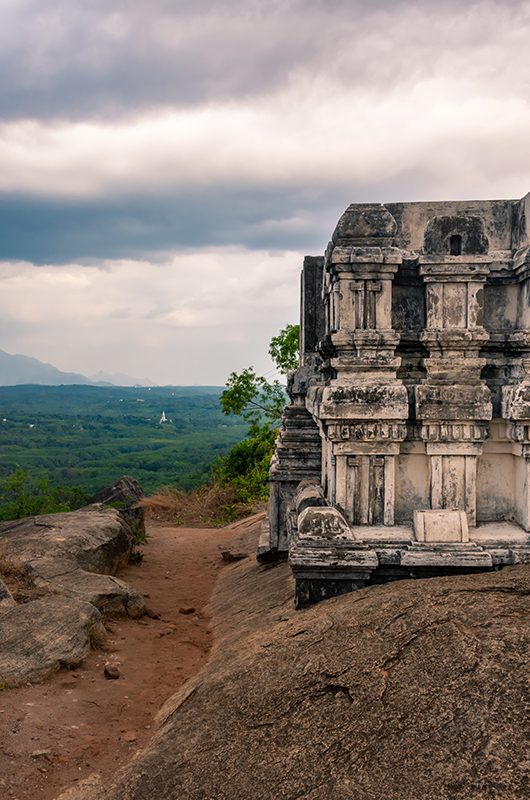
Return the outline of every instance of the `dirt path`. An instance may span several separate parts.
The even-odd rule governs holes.
[[[61,671],[45,684],[0,692],[0,797],[6,800],[51,800],[64,788],[96,771],[107,779],[147,742],[153,731],[153,717],[166,699],[204,665],[211,645],[211,634],[205,609],[222,562],[219,550],[227,548],[237,549],[248,522],[221,529],[196,529],[167,527],[161,524],[151,524],[142,566],[131,566],[119,576],[145,594],[150,608],[160,619],[146,617],[138,621],[120,619],[111,621],[106,651],[93,651],[83,667],[73,672]],[[120,679],[107,680],[103,672],[107,660],[118,664]]]

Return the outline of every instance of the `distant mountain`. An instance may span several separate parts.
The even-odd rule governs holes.
[[[24,384],[56,385],[67,384],[93,384],[90,379],[80,374],[61,371],[52,365],[42,362],[35,358],[22,355],[12,355],[0,349],[0,385],[9,386]]]
[[[147,379],[143,378],[136,378],[126,374],[120,373],[109,373],[100,370],[99,372],[91,376],[90,377],[93,382],[101,384],[102,383],[110,383],[117,386],[136,386],[147,387],[156,385]]]

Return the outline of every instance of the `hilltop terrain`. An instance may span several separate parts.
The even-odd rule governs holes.
[[[108,781],[139,747],[148,743],[155,729],[154,717],[161,706],[174,691],[195,675],[206,662],[212,639],[209,613],[205,607],[219,571],[223,566],[220,549],[239,546],[241,526],[236,525],[223,529],[184,529],[149,523],[149,540],[142,548],[145,558],[140,566],[130,565],[119,573],[121,579],[144,594],[152,612],[138,621],[122,616],[106,620],[107,639],[103,649],[93,649],[81,667],[61,670],[43,683],[0,692],[0,796],[6,800],[53,800],[63,788],[96,771]],[[105,679],[104,666],[109,661],[119,669],[120,677],[114,680]]]
[[[208,608],[205,604],[222,561],[219,550],[234,546],[250,556],[256,546],[258,527],[249,521],[223,530],[196,531],[156,526],[146,550],[145,567],[130,567],[120,575],[143,592],[156,613],[146,620],[113,620],[107,653],[95,652],[73,673],[59,672],[49,683],[4,692],[0,697],[0,724],[4,725],[3,752],[9,759],[0,778],[9,798],[51,800],[68,781],[73,787],[61,800],[215,799],[220,800],[363,800],[383,797],[394,800],[521,800],[529,795],[528,729],[525,714],[529,628],[530,566],[509,567],[490,574],[400,581],[360,590],[298,612],[293,609],[293,580],[286,562],[265,567],[248,558],[224,567]],[[119,664],[121,679],[106,682],[102,670],[109,656]],[[158,729],[152,718],[165,698],[177,689],[157,715]],[[214,645],[206,664],[211,639]]]
[[[160,729],[149,746],[126,767],[109,790],[91,796],[101,800],[159,800],[215,798],[219,800],[381,800],[520,800],[528,796],[530,772],[526,708],[530,627],[530,564],[487,574],[402,581],[360,590],[298,612],[293,609],[293,581],[286,563],[265,569],[249,558],[228,568],[222,575],[212,600],[215,646],[207,667],[172,698],[159,715]],[[89,800],[82,793],[76,800]]]

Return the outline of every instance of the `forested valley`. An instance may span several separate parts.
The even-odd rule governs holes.
[[[87,497],[124,474],[134,475],[148,494],[166,484],[181,489],[191,489],[210,481],[213,461],[245,437],[247,426],[242,418],[223,415],[218,402],[223,388],[210,386],[133,388],[127,387],[63,386],[22,385],[0,388],[0,482],[4,491],[15,481],[25,481],[27,490],[44,483],[55,490],[59,487],[77,491]]]

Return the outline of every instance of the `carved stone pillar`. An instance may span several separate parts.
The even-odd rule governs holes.
[[[395,376],[401,360],[394,353],[400,338],[392,326],[392,283],[403,256],[391,245],[395,222],[387,209],[378,205],[349,208],[340,220],[326,255],[324,289],[328,304],[327,365],[333,377],[325,386],[312,385],[309,390],[305,406],[319,422],[323,433],[323,453],[322,482],[328,502],[340,509],[350,525],[394,525],[395,462],[406,433],[408,410],[407,389]]]
[[[509,339],[514,354],[518,355],[520,378],[520,382],[503,387],[502,392],[502,414],[507,423],[507,434],[513,445],[513,454],[517,457],[518,465],[516,472],[517,501],[515,509],[515,514],[518,522],[526,531],[530,531],[530,330],[525,329],[514,332]]]
[[[487,433],[487,423],[492,417],[491,394],[480,375],[486,361],[479,356],[480,349],[489,338],[482,324],[483,300],[483,285],[489,270],[487,256],[456,256],[422,255],[420,259],[420,272],[426,287],[427,326],[420,338],[430,354],[423,361],[427,374],[422,384],[415,388],[416,416],[421,426],[421,437],[424,441],[430,464],[430,489],[431,509],[461,510],[466,512],[469,525],[476,525],[476,478],[477,460]]]

